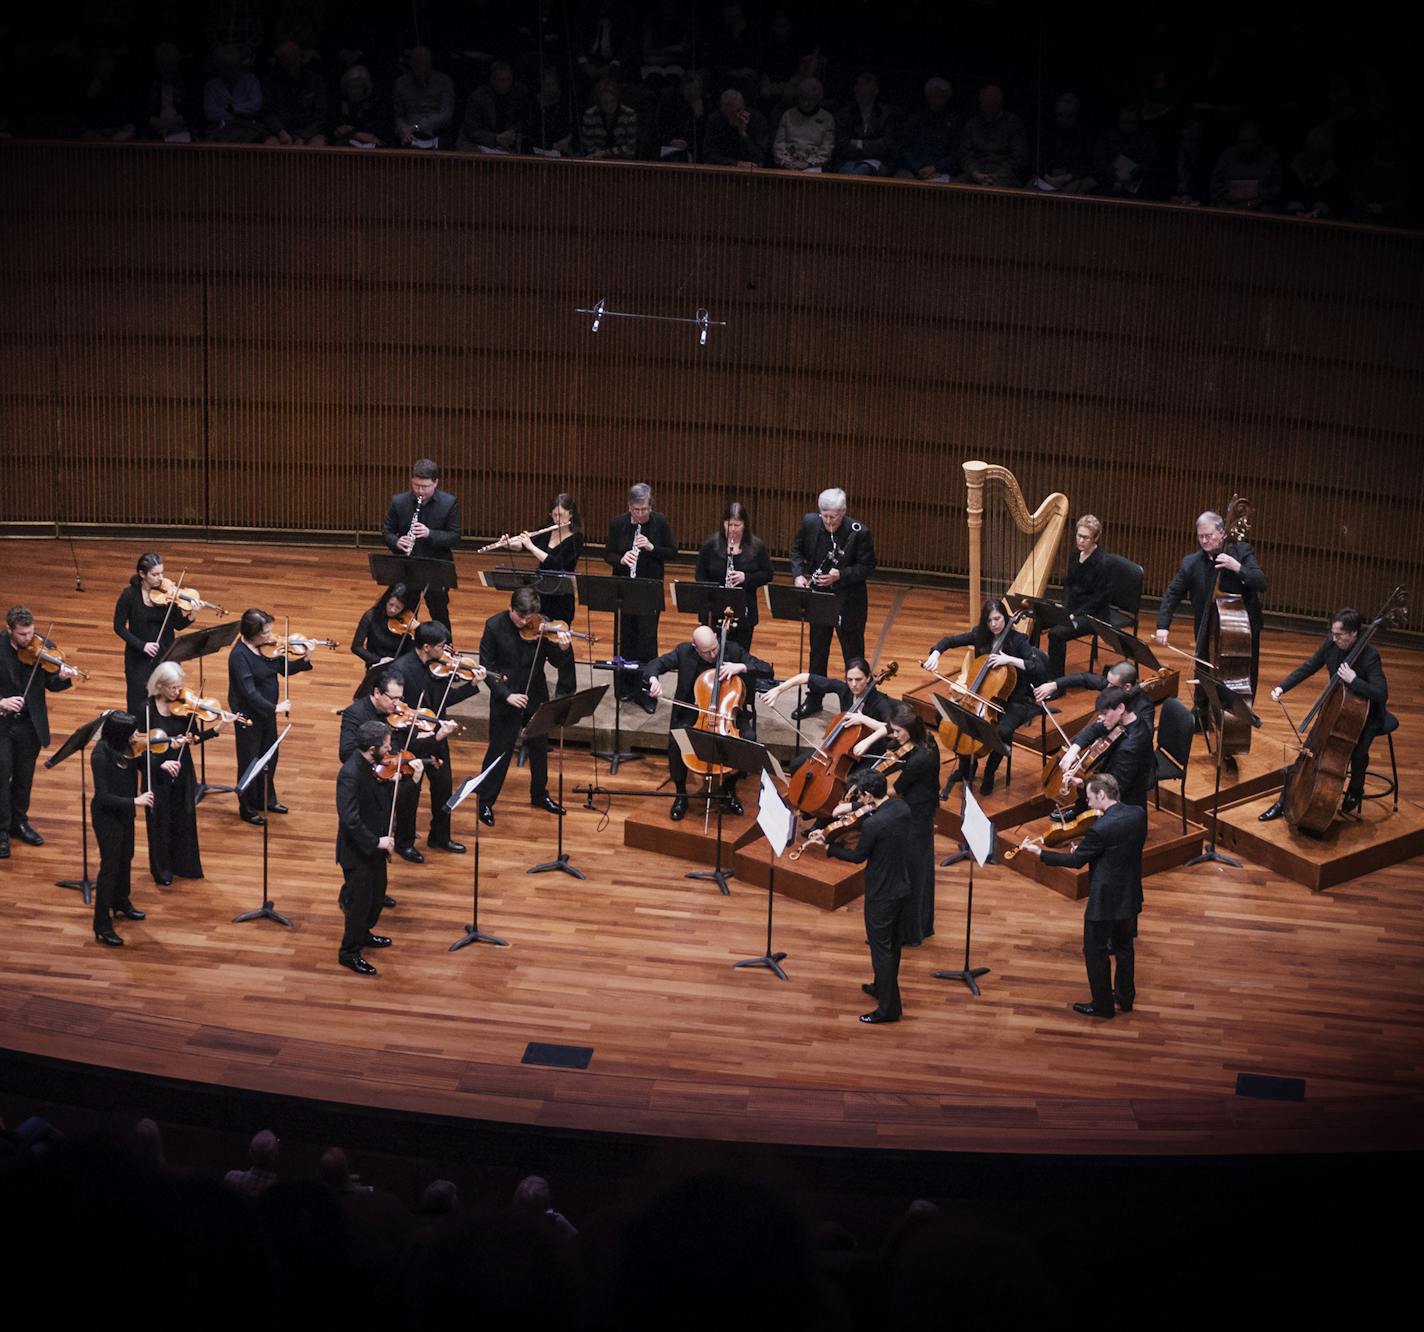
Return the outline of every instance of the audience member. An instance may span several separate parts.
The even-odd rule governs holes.
[[[306,65],[302,49],[295,40],[287,39],[279,43],[274,53],[273,68],[264,93],[264,119],[268,131],[267,144],[320,146],[326,144],[327,98],[325,82],[317,71]]]
[[[458,1190],[454,1182],[444,1179],[437,1179],[430,1182],[423,1190],[417,1208],[417,1215],[423,1218],[439,1218],[455,1215],[459,1210],[459,1201]]]
[[[1282,196],[1286,211],[1306,218],[1341,217],[1345,210],[1344,180],[1333,151],[1333,134],[1327,125],[1317,125],[1308,132],[1304,145],[1291,161],[1284,175]]]
[[[702,76],[695,70],[683,74],[677,86],[665,89],[659,98],[654,125],[654,144],[662,161],[701,162],[706,126],[709,119]]]
[[[160,1127],[153,1119],[145,1117],[138,1120],[134,1127],[133,1138],[134,1157],[147,1168],[158,1174],[165,1174],[168,1170]]]
[[[643,35],[640,75],[644,83],[652,90],[674,87],[687,70],[692,50],[692,41],[682,0],[663,0],[655,14],[647,20]]]
[[[154,50],[154,76],[147,89],[145,109],[147,127],[152,136],[168,142],[191,142],[197,130],[199,99],[190,80],[183,75],[183,56],[175,43],[166,41],[159,44]]]
[[[744,5],[739,3],[725,3],[720,6],[720,22],[715,32],[706,42],[707,61],[721,82],[717,86],[734,86],[745,95],[755,95],[760,64],[760,44],[746,14]]]
[[[85,91],[81,120],[85,137],[105,139],[114,142],[125,142],[132,139],[136,128],[132,114],[132,100],[125,83],[118,56],[114,51],[102,50],[95,56],[92,74]]]
[[[1396,141],[1391,135],[1381,134],[1373,143],[1366,159],[1358,163],[1350,174],[1348,184],[1348,220],[1379,226],[1411,226],[1408,204],[1408,179],[1400,161]]]
[[[387,106],[375,97],[373,81],[368,68],[362,64],[352,64],[342,75],[333,115],[332,142],[364,147],[387,147],[393,140],[393,126]]]
[[[815,71],[804,67],[820,54],[815,42],[809,42],[793,29],[793,21],[788,10],[781,7],[772,17],[761,49],[760,66],[760,97],[765,105],[794,105],[796,85],[802,77],[812,76]]]
[[[564,95],[557,70],[546,65],[541,72],[539,90],[532,109],[528,131],[531,151],[544,154],[571,155],[574,149],[575,127],[568,98]]]
[[[1004,110],[1004,96],[1001,87],[990,83],[981,90],[978,100],[979,110],[965,125],[960,154],[962,170],[961,181],[983,185],[1018,186],[1024,183],[1028,162],[1026,133],[1022,120],[1015,114]]]
[[[531,1175],[524,1178],[516,1188],[512,1203],[514,1212],[527,1216],[548,1227],[552,1233],[563,1238],[572,1239],[578,1234],[577,1230],[552,1204],[551,1193],[547,1180],[540,1176]]]
[[[589,158],[602,159],[612,158],[629,159],[634,156],[638,134],[638,119],[633,109],[622,102],[619,84],[614,78],[602,78],[595,87],[595,101],[583,114],[581,126],[582,155]]]
[[[730,88],[722,93],[717,114],[709,117],[704,141],[703,160],[709,164],[760,167],[766,163],[770,137],[766,121],[758,111],[748,108],[743,94],[735,88]]]
[[[432,53],[427,46],[419,45],[410,50],[407,71],[396,80],[393,92],[393,105],[398,143],[404,147],[433,148],[442,146],[442,140],[447,137],[453,120],[455,100],[454,84],[448,75],[434,69]]]
[[[1072,91],[1059,94],[1055,102],[1054,121],[1043,136],[1038,176],[1036,182],[1040,188],[1059,193],[1084,194],[1093,192],[1096,186],[1091,160],[1091,150],[1086,131],[1080,122],[1080,99]]]
[[[576,44],[576,61],[583,76],[591,83],[609,77],[617,80],[625,68],[631,64],[629,53],[632,29],[625,6],[620,0],[599,0],[596,13],[588,20]]]
[[[867,70],[857,77],[852,98],[835,116],[836,133],[834,148],[836,170],[849,174],[890,176],[894,173],[899,147],[901,116],[898,110],[880,102],[878,76]]]
[[[255,1134],[249,1145],[249,1167],[245,1170],[232,1170],[227,1173],[224,1182],[228,1188],[245,1197],[256,1197],[268,1191],[279,1180],[276,1169],[281,1142],[272,1131],[264,1129]]]
[[[514,153],[522,151],[528,140],[530,123],[533,117],[534,103],[527,89],[516,81],[513,68],[507,61],[497,60],[491,65],[488,82],[471,92],[457,143],[460,150],[471,151],[481,149]]]
[[[901,177],[940,182],[949,181],[955,173],[961,133],[959,119],[950,105],[952,87],[948,80],[935,76],[926,81],[923,91],[925,106],[905,118],[901,166],[896,174]]]
[[[1211,186],[1211,202],[1215,207],[1230,208],[1263,209],[1273,207],[1279,197],[1281,185],[1280,161],[1275,149],[1263,142],[1259,124],[1248,120],[1240,126],[1235,143],[1220,154],[1212,171]]]
[[[1139,197],[1155,161],[1155,144],[1151,135],[1142,128],[1140,107],[1125,104],[1119,111],[1116,127],[1103,134],[1097,142],[1095,168],[1101,192],[1119,197]]]
[[[829,112],[822,107],[823,87],[818,78],[804,77],[797,86],[795,104],[784,110],[776,132],[773,149],[774,164],[784,169],[796,171],[820,171],[829,164],[835,141],[835,121]]]
[[[258,79],[244,65],[241,48],[234,43],[217,47],[213,56],[213,75],[204,86],[204,108],[207,125],[207,137],[215,141],[235,143],[255,143],[264,135],[259,116],[262,110],[262,90]]]

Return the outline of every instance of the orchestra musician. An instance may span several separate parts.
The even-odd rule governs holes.
[[[38,638],[42,646],[54,646],[37,632],[32,611],[23,605],[14,605],[6,613],[6,632],[0,636],[0,859],[10,858],[10,836],[33,846],[43,845],[44,839],[29,822],[29,807],[36,761],[41,750],[51,743],[47,706],[47,693],[69,689],[78,671],[66,664],[53,673],[21,661],[18,655]]]
[[[477,667],[472,682],[456,682],[431,670],[431,666],[443,657],[451,640],[448,628],[437,620],[421,624],[416,632],[414,650],[401,655],[393,665],[404,682],[404,697],[413,707],[423,696],[423,707],[431,708],[439,721],[445,721],[447,707],[479,694],[479,684],[485,677],[484,667]],[[431,817],[427,840],[429,847],[456,854],[465,853],[465,845],[450,838],[450,812],[445,808],[453,789],[448,739],[436,738],[425,753],[425,783],[430,793]]]
[[[642,667],[644,686],[653,699],[664,697],[665,692],[659,677],[666,672],[676,672],[668,745],[668,770],[676,792],[670,808],[669,818],[679,822],[686,814],[688,770],[674,732],[681,728],[696,728],[700,716],[693,708],[678,706],[695,704],[697,679],[717,662],[720,635],[708,626],[700,625],[693,632],[691,639]],[[747,677],[749,692],[751,679],[771,677],[771,667],[745,650],[728,634],[720,673],[723,683],[740,675]],[[725,811],[735,816],[744,812],[736,790],[741,773],[727,773],[721,777]]]
[[[808,672],[802,672],[778,683],[763,695],[763,702],[771,706],[783,694],[804,685],[819,697],[827,693],[836,695],[841,711],[861,720],[854,723],[870,727],[876,723],[889,724],[894,701],[875,685],[869,665],[862,656],[847,661],[844,681]],[[877,734],[873,739],[869,752],[878,754],[883,748],[883,735]],[[863,698],[856,713],[851,713],[851,708]],[[792,717],[798,716],[797,710],[793,710]]]
[[[1026,837],[1021,849],[1041,857],[1044,864],[1075,868],[1092,865],[1084,924],[1083,950],[1092,1000],[1071,1005],[1074,1012],[1107,1020],[1115,1017],[1114,1004],[1127,1013],[1136,1001],[1134,941],[1137,935],[1137,918],[1143,907],[1141,862],[1148,829],[1146,809],[1119,802],[1117,782],[1110,773],[1098,773],[1087,781],[1087,805],[1100,815],[1087,829],[1075,850],[1061,852],[1044,848]],[[1116,960],[1116,978],[1112,974],[1109,949]]]
[[[283,655],[265,656],[260,649],[277,641],[272,629],[273,617],[259,608],[249,608],[241,615],[239,636],[228,656],[228,708],[249,718],[252,725],[234,728],[239,780],[253,761],[277,742],[277,719],[290,714],[290,701],[281,697],[283,675],[312,670],[312,662],[306,658],[284,659]],[[255,778],[239,796],[240,818],[255,826],[265,823],[265,813],[287,814],[288,810],[278,798],[275,782],[280,750],[267,765],[266,806],[263,810],[264,782]]]
[[[458,501],[451,493],[439,489],[440,468],[432,459],[418,459],[412,466],[409,489],[392,496],[383,524],[383,537],[390,552],[414,559],[439,560],[453,566],[454,551],[462,538]],[[430,618],[449,627],[448,587],[432,585],[427,587],[412,585],[410,590],[418,602],[422,595]]]
[[[1112,685],[1100,692],[1096,700],[1097,718],[1076,735],[1060,758],[1059,767],[1065,770],[1071,768],[1082,752],[1121,726],[1122,732],[1094,766],[1094,772],[1111,774],[1118,788],[1117,801],[1144,809],[1155,768],[1152,725],[1133,710],[1131,698],[1124,689]],[[1074,812],[1080,813],[1087,808],[1086,790],[1080,789]],[[1069,783],[1084,788],[1083,778],[1073,777]]]
[[[818,511],[804,516],[790,550],[790,564],[795,586],[831,592],[836,596],[839,616],[835,629],[847,671],[853,659],[865,659],[865,630],[868,613],[867,581],[876,569],[876,559],[870,531],[863,523],[847,516],[847,498],[843,489],[827,488],[818,496]],[[828,669],[832,626],[816,624],[809,629],[809,672],[812,677],[825,677]],[[800,721],[822,711],[822,697],[815,684],[793,716]]]
[[[1196,528],[1199,550],[1185,557],[1161,599],[1155,639],[1158,644],[1167,645],[1173,616],[1184,597],[1191,603],[1197,657],[1204,657],[1206,614],[1216,593],[1241,596],[1249,620],[1252,640],[1250,681],[1253,694],[1258,680],[1262,604],[1261,599],[1269,584],[1249,543],[1242,541],[1227,541],[1223,516],[1208,510],[1197,517]]]
[[[1109,612],[1112,591],[1104,554],[1100,545],[1102,523],[1095,515],[1086,514],[1078,519],[1075,532],[1076,553],[1069,557],[1063,592],[1063,607],[1071,617],[1069,624],[1053,626],[1047,632],[1047,653],[1050,671],[1055,678],[1065,674],[1067,642],[1093,633],[1092,626],[1080,621],[1084,615],[1104,620]]]
[[[560,492],[552,501],[549,510],[550,522],[557,525],[554,531],[533,536],[527,531],[511,537],[501,538],[512,548],[521,549],[535,558],[542,573],[553,575],[572,575],[576,570],[585,546],[581,518],[577,503],[568,492]],[[540,611],[546,618],[574,625],[575,598],[572,577],[550,577],[540,589]],[[561,697],[573,693],[577,689],[576,660],[571,652],[557,661],[558,676],[555,697]],[[557,590],[548,590],[557,582]]]
[[[936,671],[942,652],[956,648],[972,648],[976,657],[987,655],[990,667],[1009,666],[1016,670],[1016,681],[998,716],[998,735],[1007,743],[1012,743],[1013,734],[1038,711],[1032,691],[1034,685],[1040,681],[1047,664],[1045,654],[1033,646],[1026,636],[1011,626],[1009,614],[1004,602],[995,597],[984,601],[977,625],[965,632],[943,637],[935,645],[923,663],[926,670]],[[980,795],[989,795],[995,787],[995,774],[1003,756],[991,752],[987,757],[980,785]],[[958,769],[948,784],[972,779],[976,759],[961,755]],[[998,652],[991,651],[1002,634]],[[966,700],[966,706],[973,706],[973,700]]]
[[[1354,648],[1365,619],[1355,608],[1343,608],[1331,617],[1328,637],[1312,655],[1271,691],[1272,699],[1277,700],[1323,668],[1329,676],[1337,676],[1345,687],[1369,701],[1368,717],[1350,758],[1350,776],[1341,809],[1348,814],[1361,807],[1371,745],[1384,727],[1387,715],[1388,685],[1379,654],[1372,643],[1365,646],[1352,665],[1345,661]],[[1257,817],[1262,822],[1281,818],[1289,797],[1288,779],[1278,799]]]
[[[494,809],[523,727],[540,705],[550,700],[543,662],[546,657],[559,668],[572,659],[569,634],[523,636],[541,617],[541,596],[530,586],[513,590],[508,609],[487,619],[480,643],[480,660],[490,674],[488,685],[490,693],[489,744],[481,767],[484,771],[502,755],[507,759],[488,775],[478,791],[480,820],[489,827],[494,825]],[[530,776],[530,805],[558,816],[565,811],[548,793],[548,736],[527,737],[525,746]]]
[[[749,654],[759,614],[757,590],[773,581],[774,573],[765,543],[754,533],[750,517],[744,505],[734,499],[725,509],[718,532],[708,538],[699,551],[696,566],[696,581],[721,585],[730,588],[743,588],[747,594],[747,609],[728,633],[728,642],[735,641]],[[719,617],[709,610],[703,623],[715,628]]]
[[[387,587],[378,600],[363,613],[353,636],[350,651],[364,662],[367,668],[389,662],[409,648],[412,635],[395,632],[389,627],[390,623],[418,605],[419,597],[411,592],[405,583],[398,582]]]
[[[192,717],[172,711],[183,694],[184,672],[180,664],[168,660],[153,668],[146,687],[148,705],[142,720],[147,730],[159,729],[172,737],[185,737],[183,743],[161,755],[155,755],[152,767],[153,805],[146,810],[150,875],[161,886],[171,885],[175,876],[187,879],[204,879],[200,855],[196,806],[197,784],[191,748],[218,735],[224,723],[220,719],[208,730]]]
[[[144,920],[146,914],[131,903],[130,874],[135,845],[134,828],[137,807],[152,808],[155,799],[151,791],[137,792],[140,764],[130,756],[130,744],[138,724],[131,714],[113,711],[104,718],[99,739],[90,755],[93,790],[90,805],[91,821],[99,849],[100,865],[95,885],[93,925],[96,940],[110,947],[123,946],[124,941],[113,928],[114,913],[132,921]]]
[[[652,489],[647,483],[636,483],[627,491],[627,511],[611,519],[604,555],[615,576],[662,580],[666,562],[676,557],[677,549],[669,523],[663,514],[652,509]],[[642,687],[641,667],[659,656],[658,631],[660,611],[644,615],[623,614],[619,650],[624,659],[636,663],[635,667],[614,674],[615,697],[638,703],[649,715],[656,710],[656,702]]]
[[[1135,662],[1125,660],[1110,666],[1105,674],[1085,672],[1060,677],[1034,686],[1032,693],[1035,701],[1041,705],[1073,689],[1093,689],[1097,694],[1110,687],[1119,687],[1125,692],[1130,709],[1151,728],[1154,724],[1155,704],[1150,695],[1139,686],[1139,673]]]
[[[149,551],[138,558],[135,572],[117,599],[113,624],[115,634],[123,640],[127,712],[141,720],[148,695],[147,683],[156,661],[171,645],[179,630],[196,620],[197,609],[186,612],[175,604],[153,602],[151,594],[158,591],[164,579],[164,562],[159,554]]]

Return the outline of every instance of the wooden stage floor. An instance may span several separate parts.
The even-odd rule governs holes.
[[[97,946],[78,894],[52,885],[79,872],[79,773],[74,762],[38,774],[31,818],[49,841],[0,865],[5,944],[0,1003],[8,1049],[201,1082],[362,1105],[564,1129],[848,1147],[1043,1153],[1222,1153],[1418,1148],[1424,1103],[1424,904],[1418,859],[1315,894],[1257,865],[1172,870],[1149,879],[1139,947],[1137,1010],[1106,1024],[1077,1017],[1068,1006],[1087,994],[1080,951],[1082,906],[1000,867],[975,872],[973,962],[991,968],[980,999],[929,974],[963,961],[966,866],[939,870],[937,934],[902,964],[906,1021],[873,1029],[857,1023],[868,966],[858,903],[835,913],[778,899],[775,937],[791,981],[731,966],[763,948],[767,898],[734,879],[730,898],[683,876],[693,865],[623,846],[630,798],[590,812],[570,796],[565,843],[588,880],[524,873],[553,852],[555,821],[526,804],[527,776],[514,773],[483,842],[480,922],[513,946],[446,951],[468,923],[471,859],[430,852],[423,867],[396,862],[378,979],[359,979],[337,965],[339,872],[333,861],[337,717],[359,671],[344,649],[294,683],[295,712],[278,785],[292,815],[272,820],[273,898],[295,927],[229,922],[259,901],[260,832],[238,821],[231,796],[213,796],[199,810],[207,881],[159,888],[148,879],[140,826],[134,896],[148,920],[121,924],[123,951]],[[24,601],[92,679],[53,701],[56,737],[122,699],[120,644],[110,630],[113,602],[143,547],[130,542],[78,542],[87,591],[75,593],[66,549],[51,541],[6,541],[5,604]],[[176,542],[162,549],[168,566],[235,613],[251,603],[292,618],[293,630],[345,641],[373,594],[363,550]],[[1405,796],[1424,792],[1424,657],[1386,649]],[[915,588],[890,635],[904,690],[921,681],[916,664],[935,637],[964,623],[963,594]],[[467,644],[505,599],[476,586],[474,558],[464,556],[453,613],[457,638]],[[1295,1104],[1237,1096],[1238,1073],[1304,1078],[1306,1099]],[[520,1063],[529,1041],[592,1047],[587,1070],[559,1070]],[[1268,631],[1262,680],[1274,681],[1314,647],[1311,637]],[[795,635],[769,623],[758,631],[758,650],[786,674],[795,668]],[[657,757],[623,767],[613,785],[648,790],[664,777]],[[232,780],[234,753],[228,740],[210,746],[210,779]],[[569,783],[588,781],[591,758],[583,749],[569,752]],[[872,588],[871,641],[890,599],[884,584]],[[472,771],[483,748],[456,745],[456,775]],[[1280,744],[1285,723],[1266,709],[1264,743]],[[473,811],[460,812],[456,835],[471,843]],[[209,693],[226,684],[222,657],[208,674]],[[664,646],[689,628],[667,615]]]

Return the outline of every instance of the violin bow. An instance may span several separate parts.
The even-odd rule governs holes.
[[[48,639],[48,634],[53,631],[54,623],[52,621],[46,634],[40,636],[40,644],[22,695],[22,703],[27,700],[29,692],[40,666],[41,656]]]
[[[290,635],[290,622],[289,617],[284,617],[283,669],[283,702],[289,702]]]
[[[152,745],[150,733],[151,729],[151,705],[146,701],[145,706],[145,747],[146,769],[146,788],[150,793],[153,789],[152,770]]]
[[[185,568],[177,583],[173,594],[169,601],[165,616],[161,625],[157,641],[161,644],[162,638],[168,627],[173,612],[176,606],[178,592],[182,589],[187,571]]]
[[[900,587],[893,595],[875,647],[874,654],[870,661],[870,675],[874,676],[883,653],[891,630],[900,610],[910,591],[909,587]]]
[[[1071,745],[1071,741],[1057,721],[1048,705],[1046,700],[1040,700],[1039,703],[1045,715],[1052,724],[1066,746]]]
[[[1213,663],[1196,656],[1167,643],[1158,645],[1166,647],[1167,650],[1187,659],[1198,665],[1203,666],[1209,669],[1214,669]]]

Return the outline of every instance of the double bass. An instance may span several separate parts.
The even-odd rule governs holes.
[[[851,770],[857,765],[853,750],[863,737],[862,729],[848,720],[860,712],[871,691],[896,675],[899,665],[893,660],[885,668],[873,674],[865,691],[846,711],[836,715],[828,725],[819,745],[791,777],[788,787],[788,798],[793,806],[809,817],[827,817],[844,798]]]
[[[744,680],[740,675],[724,682],[721,678],[728,632],[735,621],[729,608],[723,613],[719,634],[717,655],[714,664],[698,676],[694,688],[695,701],[699,710],[697,721],[692,729],[710,732],[724,736],[740,737],[735,718],[745,705],[746,687]],[[688,754],[684,760],[688,769],[705,777],[722,776],[730,771],[726,766],[708,762],[693,754]]]
[[[1368,720],[1371,700],[1345,685],[1334,673],[1297,730],[1309,734],[1289,774],[1285,812],[1287,823],[1293,830],[1322,837],[1334,821],[1348,780],[1351,757]],[[1380,628],[1397,626],[1407,617],[1406,589],[1398,586],[1376,616],[1359,634],[1344,664],[1352,666]]]
[[[1252,628],[1244,600],[1239,594],[1221,593],[1216,590],[1218,571],[1214,568],[1209,602],[1203,617],[1197,655],[1210,663],[1213,671],[1232,692],[1244,698],[1249,705],[1255,700],[1252,683],[1253,641]],[[1233,495],[1225,515],[1223,551],[1227,542],[1246,540],[1255,516],[1255,504],[1239,495]],[[1249,751],[1253,727],[1250,722],[1223,711],[1220,744],[1223,757]]]

